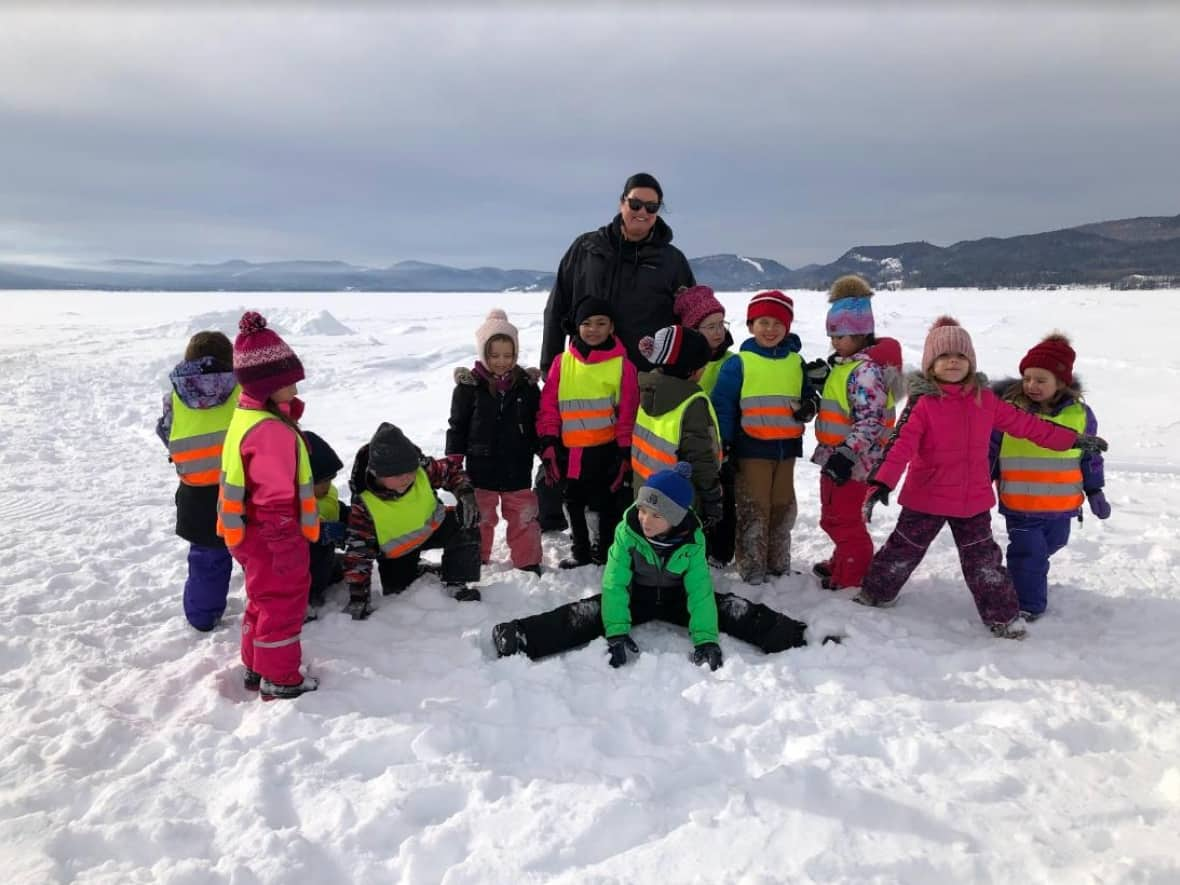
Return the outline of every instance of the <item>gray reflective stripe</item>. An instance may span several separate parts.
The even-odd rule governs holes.
[[[568,399],[559,401],[559,411],[574,410],[580,411],[594,409],[613,408],[614,404],[613,398],[609,397],[601,397],[603,398],[583,399]]]
[[[318,511],[313,509],[311,513],[303,512],[302,507],[303,502],[309,500],[314,500],[314,492],[312,483],[303,483],[299,485],[299,494],[301,506],[301,526],[306,527],[318,524],[319,520],[319,516]]]
[[[243,528],[245,524],[242,515],[220,511],[219,513],[222,523],[225,528],[232,529]]]
[[[176,454],[191,451],[223,443],[227,432],[223,430],[194,436],[171,440],[169,444],[169,453]]]
[[[826,410],[838,412],[844,415],[845,411],[841,403],[835,400],[824,398],[821,401],[820,406],[821,410]]]
[[[1073,483],[1045,483],[1001,481],[1001,495],[1029,495],[1041,497],[1064,497],[1073,498],[1082,493],[1083,486],[1081,482]]]
[[[214,455],[205,458],[184,462],[173,462],[178,474],[182,476],[188,474],[211,470],[219,467],[221,463],[221,455]]]
[[[436,506],[428,523],[420,528],[393,538],[381,545],[381,552],[387,555],[403,545],[411,545],[411,549],[425,542],[436,529],[431,523],[440,523],[445,517],[445,506],[436,499]]]
[[[633,434],[660,451],[675,455],[677,449],[675,444],[659,436],[647,428],[640,425],[636,425]]]
[[[1049,457],[1045,458],[1033,457],[1001,457],[1000,462],[1001,472],[1005,470],[1059,470],[1080,469],[1079,459],[1071,458]]]
[[[268,648],[270,649],[283,647],[300,642],[301,634],[297,634],[292,637],[274,642],[263,642],[256,640],[252,641],[255,648]]]
[[[851,428],[849,425],[829,422],[821,418],[816,421],[816,434],[827,434],[843,438],[849,435]]]
[[[563,430],[594,430],[608,428],[614,426],[614,420],[613,415],[593,418],[572,418],[563,416],[562,420]]]
[[[633,431],[633,437],[641,440],[652,448],[663,454],[670,456],[670,461],[657,459],[645,451],[639,446],[632,445],[632,455],[635,462],[645,468],[650,472],[655,472],[666,468],[676,460],[676,446],[644,427],[637,425]]]
[[[740,404],[742,408],[773,407],[784,407],[793,409],[795,404],[799,401],[788,396],[782,395],[760,395],[741,397]]]
[[[246,496],[246,487],[235,485],[225,481],[223,476],[221,483],[221,495],[225,500],[236,501],[244,501]]]

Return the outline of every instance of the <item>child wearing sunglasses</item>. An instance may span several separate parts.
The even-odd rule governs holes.
[[[573,543],[570,556],[559,563],[562,568],[576,568],[590,563],[603,564],[622,511],[630,499],[631,439],[639,403],[637,371],[614,334],[613,309],[608,302],[591,296],[578,303],[567,351],[552,363],[542,394],[537,423],[540,453],[549,486],[553,486],[564,480],[563,495]],[[598,512],[598,534],[592,541],[585,511]]]

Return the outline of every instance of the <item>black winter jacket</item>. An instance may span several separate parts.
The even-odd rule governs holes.
[[[588,297],[599,297],[615,308],[615,333],[626,349],[628,357],[641,372],[653,367],[638,351],[638,340],[660,328],[677,322],[672,306],[679,287],[696,285],[686,257],[672,244],[672,230],[661,218],[657,219],[648,238],[641,243],[629,243],[621,234],[621,216],[617,215],[609,225],[578,236],[562,259],[545,309],[541,369],[546,375],[552,362],[564,351],[566,337],[572,324],[577,304]]]
[[[455,383],[445,449],[447,455],[458,454],[466,456],[466,472],[476,488],[497,491],[517,491],[531,487],[534,459],[537,449],[536,421],[540,403],[540,393],[537,383],[539,372],[514,367],[512,386],[501,395],[486,381],[467,368],[457,368],[454,373]]]

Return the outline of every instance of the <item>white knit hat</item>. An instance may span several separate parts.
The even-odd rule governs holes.
[[[477,328],[475,335],[477,359],[484,362],[487,358],[487,344],[490,338],[499,335],[505,336],[511,339],[515,355],[519,360],[519,335],[517,327],[509,322],[505,311],[500,308],[493,308],[489,313],[485,321]]]

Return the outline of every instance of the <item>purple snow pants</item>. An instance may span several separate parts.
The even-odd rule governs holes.
[[[190,545],[188,556],[188,573],[184,588],[183,607],[187,620],[195,629],[205,632],[212,630],[219,622],[225,610],[233,563],[231,555],[225,546],[213,547],[194,544]]]
[[[1008,624],[1018,616],[1018,598],[1008,573],[1003,564],[1001,550],[992,537],[990,510],[968,517],[948,517],[923,513],[909,508],[903,508],[893,531],[883,547],[876,553],[862,584],[862,590],[880,603],[894,600],[944,525],[949,522],[959,556],[963,574],[982,620],[987,626]]]

